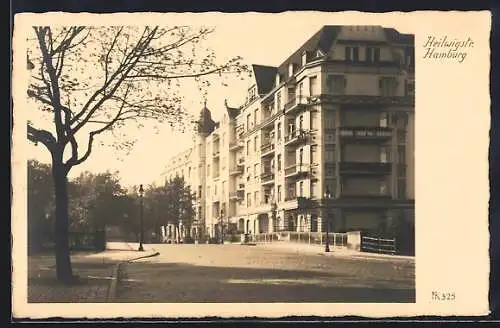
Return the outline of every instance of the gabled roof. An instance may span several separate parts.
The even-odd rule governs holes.
[[[252,67],[257,87],[257,91],[259,95],[266,94],[272,90],[277,70],[277,68],[272,66],[257,65],[253,64]]]
[[[299,65],[300,68],[302,61],[302,54],[304,51],[308,53],[308,55],[315,53],[318,49],[326,54],[330,49],[334,41],[341,30],[341,26],[329,25],[324,26],[317,32],[298,49],[290,56],[279,66],[278,70],[283,79],[288,79],[289,77],[288,67],[290,63],[294,63]]]
[[[229,118],[232,119],[236,118],[239,114],[240,112],[240,108],[229,107],[226,98],[225,103],[225,105]]]

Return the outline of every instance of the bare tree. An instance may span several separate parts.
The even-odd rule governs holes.
[[[30,39],[32,46],[28,51],[28,67],[33,73],[27,95],[38,104],[37,108],[50,117],[49,127],[34,125],[34,119],[28,122],[28,139],[37,144],[42,143],[51,153],[56,205],[55,236],[57,277],[60,282],[68,283],[74,280],[68,245],[68,174],[72,167],[80,164],[89,158],[96,138],[107,130],[115,134],[126,124],[135,123],[141,127],[143,120],[165,121],[174,126],[184,127],[188,115],[182,108],[182,98],[177,90],[181,80],[190,79],[203,91],[209,84],[208,76],[214,76],[222,81],[226,73],[246,73],[249,69],[240,63],[241,57],[232,58],[218,64],[214,51],[202,47],[202,42],[213,30],[207,28],[193,29],[187,26],[177,26],[166,28],[156,26],[136,27],[121,26],[105,27],[93,27],[77,26],[56,28],[44,26],[33,27],[35,38]],[[131,141],[120,137],[115,145],[122,147],[131,146]]]

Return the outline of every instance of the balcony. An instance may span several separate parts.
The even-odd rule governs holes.
[[[229,199],[231,200],[235,200],[237,201],[243,199],[243,195],[239,192],[229,192]]]
[[[293,96],[284,106],[284,110],[285,114],[290,114],[303,107],[306,103],[308,97],[302,96]]]
[[[383,175],[390,174],[392,167],[391,163],[369,162],[340,162],[339,165],[340,174],[363,175]]]
[[[364,201],[370,201],[377,200],[390,199],[392,198],[390,194],[389,193],[373,192],[372,193],[368,192],[362,194],[358,193],[354,193],[345,191],[342,191],[339,196],[339,200],[343,200]]]
[[[274,172],[265,172],[261,174],[261,183],[264,184],[274,183],[274,179],[275,175]]]
[[[314,100],[320,103],[336,104],[349,105],[377,105],[386,106],[390,105],[411,106],[415,106],[415,101],[414,97],[406,96],[379,96],[357,95],[340,95],[323,94],[314,97]]]
[[[285,201],[291,201],[296,200],[297,196],[296,191],[294,190],[292,190],[288,192],[285,196]]]
[[[230,168],[229,173],[231,175],[237,175],[242,174],[244,170],[244,166],[242,165],[235,165],[235,166]]]
[[[304,130],[296,130],[291,132],[285,136],[285,146],[289,146],[291,145],[298,144],[307,140],[308,132]]]
[[[354,139],[358,140],[362,139],[367,140],[382,140],[384,141],[392,137],[392,132],[391,128],[387,127],[373,126],[375,127],[341,127],[339,130],[339,134],[341,138],[346,139]]]
[[[233,151],[238,150],[244,147],[244,145],[243,141],[239,140],[237,140],[229,143],[229,147],[230,151]]]
[[[268,142],[262,145],[261,148],[261,155],[262,157],[270,155],[274,153],[275,145],[275,144],[268,141]]]
[[[309,167],[308,165],[304,164],[294,164],[285,168],[285,177],[287,178],[297,176],[301,176],[306,175],[310,172]]]
[[[270,113],[264,117],[260,124],[261,128],[265,128],[266,126],[270,125],[270,123],[274,122],[275,119],[279,116],[280,112],[281,111],[275,111],[277,112]]]

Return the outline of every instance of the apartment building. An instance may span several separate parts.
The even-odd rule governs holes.
[[[197,203],[197,220],[205,233],[215,237],[222,229],[255,234],[279,231],[312,231],[385,230],[399,223],[414,225],[414,36],[379,26],[324,26],[278,67],[253,65],[253,85],[249,88],[246,102],[237,108],[225,104],[226,112],[220,121],[214,122],[206,105],[201,114],[199,132],[192,148],[169,164],[166,175],[182,174],[198,192]]]

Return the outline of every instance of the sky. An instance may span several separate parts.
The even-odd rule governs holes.
[[[279,66],[286,58],[324,25],[338,25],[327,15],[318,16],[313,20],[297,20],[292,16],[272,15],[240,15],[225,15],[226,19],[217,20],[217,24],[207,20],[207,26],[212,26],[216,29],[202,45],[213,48],[219,60],[239,56],[243,56],[243,63]],[[70,179],[86,170],[94,172],[118,171],[122,184],[126,186],[142,184],[161,183],[161,175],[171,157],[190,146],[192,134],[175,131],[167,124],[159,126],[158,132],[148,126],[141,129],[133,127],[126,128],[126,134],[137,140],[132,150],[127,154],[95,143],[90,157],[83,163],[72,168],[69,174]],[[248,88],[252,82],[251,78],[234,76],[225,88],[215,82],[208,90],[207,107],[212,111],[212,118],[217,121],[221,118],[225,110],[224,103],[226,98],[230,106],[239,106],[244,102]],[[204,102],[204,97],[194,87],[185,81],[182,91],[185,101],[182,105],[192,114],[198,116]],[[50,155],[43,145],[36,146],[29,144],[30,157],[46,163],[50,163]],[[409,28],[399,28],[393,24],[388,26],[379,22],[358,22],[358,24],[371,24],[397,28],[400,32],[407,33]],[[197,19],[195,24],[204,24],[203,20]],[[100,138],[112,138],[107,135]]]

